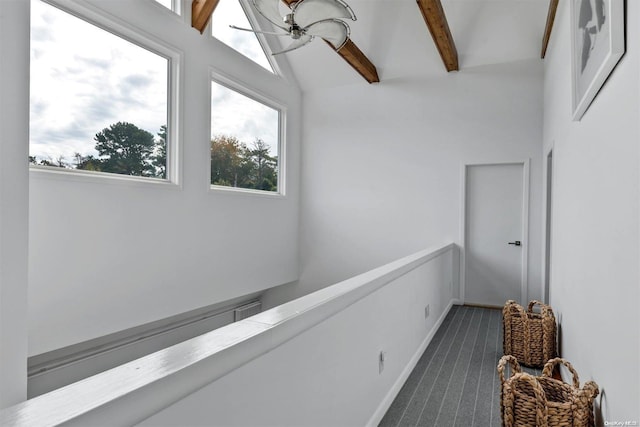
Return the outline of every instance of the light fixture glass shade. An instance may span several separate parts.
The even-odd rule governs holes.
[[[329,19],[317,22],[312,24],[306,28],[306,34],[320,37],[332,44],[335,50],[338,50],[343,47],[349,37],[350,31],[347,24],[340,20]]]
[[[340,0],[304,0],[295,4],[292,10],[294,14],[296,23],[302,28],[305,28],[316,22],[332,19],[349,19],[356,20],[355,15],[349,6]]]
[[[279,6],[282,0],[252,0],[253,4],[260,14],[269,21],[276,26],[286,31],[289,31],[289,26],[285,24],[283,19],[283,15],[280,11]]]

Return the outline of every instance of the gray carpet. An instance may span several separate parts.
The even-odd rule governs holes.
[[[435,335],[382,420],[379,426],[452,426],[477,427],[497,426],[501,424],[499,408],[499,380],[496,369],[498,361],[502,355],[502,334],[501,311],[489,309],[461,306],[454,306]],[[539,371],[527,369],[525,370],[538,375]]]

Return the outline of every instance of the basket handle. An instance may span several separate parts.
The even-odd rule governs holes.
[[[528,313],[533,313],[533,309],[537,304],[540,308],[540,314],[544,317],[542,318],[546,318],[550,315],[553,316],[553,311],[550,306],[541,302],[536,300],[533,300],[529,302],[527,310]]]
[[[497,369],[501,383],[502,385],[507,380],[517,373],[521,373],[522,371],[520,366],[517,360],[514,356],[510,355],[504,355],[500,360],[498,364]],[[511,374],[509,378],[505,378],[504,373],[507,364],[509,364],[511,368]]]
[[[548,310],[549,306],[537,300],[531,300],[528,305],[527,311],[530,313],[532,313],[535,306],[540,306],[541,310],[541,312]]]
[[[514,415],[513,406],[515,402],[514,394],[518,383],[522,382],[530,385],[533,390],[536,403],[535,412],[536,410],[536,427],[548,427],[548,408],[546,396],[542,387],[536,378],[529,374],[520,372],[514,375],[509,382],[504,398],[506,426],[514,426]]]
[[[567,360],[560,358],[555,358],[550,360],[545,364],[542,372],[542,376],[552,377],[552,373],[554,368],[557,364],[561,364],[565,366],[569,370],[572,375],[572,380],[573,386],[577,389],[579,389],[579,379],[578,375],[576,371],[571,364]]]
[[[584,386],[582,390],[584,394],[588,397],[589,401],[594,399],[598,396],[599,392],[599,386],[593,381],[587,381]]]
[[[507,300],[502,310],[502,314],[503,340],[503,350],[504,354],[511,354],[512,352],[511,328],[512,320],[512,315],[513,311],[518,309],[519,305],[513,300]]]

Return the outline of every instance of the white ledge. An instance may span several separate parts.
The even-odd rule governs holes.
[[[237,368],[280,345],[306,330],[339,312],[390,282],[456,247],[452,242],[442,247],[427,249],[302,297],[249,318],[207,333],[83,380],[0,411],[0,426],[25,426],[90,425],[133,425]]]

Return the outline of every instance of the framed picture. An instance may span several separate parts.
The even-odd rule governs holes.
[[[577,121],[581,119],[603,84],[622,56],[625,50],[624,29],[624,0],[571,0],[572,60],[573,112],[573,120]]]

